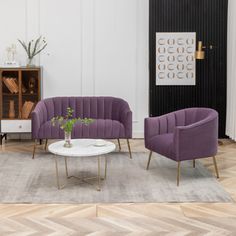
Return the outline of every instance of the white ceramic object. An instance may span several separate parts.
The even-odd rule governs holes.
[[[107,145],[107,141],[100,139],[98,139],[98,141],[97,139],[94,145],[94,146],[99,147],[106,146]]]

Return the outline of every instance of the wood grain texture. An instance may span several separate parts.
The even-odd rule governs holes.
[[[236,235],[236,203],[231,203],[150,203],[146,204],[42,204],[0,204],[0,235],[67,235],[89,235],[94,236],[127,235],[132,236],[155,235],[210,235],[214,236],[229,235]],[[227,140],[223,140],[223,145],[219,146],[219,152],[217,158],[220,175],[219,183],[230,193],[232,198],[236,201],[236,143]],[[8,141],[3,146],[1,152],[16,152],[27,153],[32,152],[33,142],[25,141]],[[143,140],[131,140],[131,147],[133,151],[145,151],[143,144]],[[211,159],[200,160],[209,170],[213,171],[214,167]],[[125,140],[121,140],[122,151],[128,151],[127,145]],[[41,145],[38,152],[45,153],[44,145]]]

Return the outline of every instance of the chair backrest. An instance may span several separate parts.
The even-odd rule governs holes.
[[[180,126],[182,125],[184,126],[192,124],[208,118],[210,119],[215,117],[215,119],[218,115],[216,111],[210,108],[190,108],[182,110],[176,112],[176,116],[177,115],[179,119],[178,119],[181,124],[177,124],[177,126],[180,125]]]
[[[159,132],[160,134],[167,133],[173,133],[176,126],[186,126],[197,122],[201,120],[217,118],[218,117],[218,113],[214,110],[209,108],[186,108],[188,109],[184,109],[173,112],[159,117],[159,123],[158,121],[159,128]]]
[[[55,116],[64,116],[66,113],[66,109],[70,106],[74,111],[74,117],[101,119],[112,119],[119,120],[120,115],[121,111],[125,109],[129,109],[128,103],[122,99],[113,97],[55,97],[51,98],[47,98],[39,102],[44,103],[48,120]]]

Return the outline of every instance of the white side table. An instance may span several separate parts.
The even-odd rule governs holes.
[[[59,179],[58,165],[57,158],[60,157],[64,157],[65,159],[65,168],[67,179],[72,178],[77,178],[83,182],[87,182],[87,180],[96,178],[98,182],[97,190],[100,191],[101,189],[101,156],[112,152],[116,149],[116,145],[111,142],[105,141],[103,146],[97,146],[97,140],[91,139],[75,139],[71,141],[73,146],[70,148],[66,148],[62,145],[64,145],[64,141],[55,142],[55,143],[49,145],[48,150],[52,153],[53,153],[55,157],[56,177],[56,178],[58,189],[62,189],[66,186],[60,186]],[[82,178],[74,176],[69,176],[68,172],[67,163],[67,157],[79,158],[80,157],[93,157],[97,158],[98,167],[97,176],[95,177],[86,178]],[[107,166],[107,158],[105,155],[105,174],[104,179],[106,178]]]

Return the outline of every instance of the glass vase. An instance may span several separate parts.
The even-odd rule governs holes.
[[[35,67],[33,60],[35,58],[28,58],[27,61],[27,67]]]
[[[73,147],[72,146],[71,137],[71,132],[66,132],[65,130],[64,134],[65,136],[65,140],[64,147],[69,148]]]

